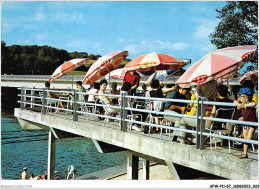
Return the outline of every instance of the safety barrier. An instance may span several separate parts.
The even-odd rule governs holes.
[[[127,132],[127,124],[139,124],[144,126],[157,127],[162,129],[166,129],[172,131],[177,131],[181,132],[194,134],[196,137],[196,148],[201,150],[205,148],[205,137],[212,137],[258,145],[258,141],[254,140],[250,140],[234,137],[215,134],[211,134],[205,131],[205,124],[206,120],[216,121],[226,123],[232,123],[238,125],[247,125],[253,127],[258,128],[258,123],[234,120],[215,118],[206,117],[205,115],[206,105],[218,105],[222,106],[237,107],[232,103],[222,103],[218,102],[206,101],[206,97],[198,97],[197,101],[187,100],[182,100],[162,98],[156,98],[135,96],[131,96],[127,95],[127,92],[123,92],[119,95],[105,94],[100,94],[83,92],[79,92],[76,90],[49,90],[45,88],[41,89],[27,88],[19,88],[22,92],[17,96],[20,96],[22,100],[18,101],[21,109],[25,109],[27,104],[32,108],[37,107],[35,106],[41,107],[41,114],[47,114],[47,109],[63,110],[67,113],[73,113],[73,121],[78,121],[79,115],[97,117],[101,117],[107,119],[111,119],[116,120],[120,122],[120,130],[123,132]],[[135,99],[145,101],[177,102],[188,103],[193,103],[197,104],[196,116],[190,115],[178,114],[174,114],[166,112],[156,111],[148,109],[141,109],[128,107],[128,103],[127,103],[129,99]],[[140,121],[132,120],[127,117],[128,111],[132,111],[151,114],[151,113],[158,114],[164,116],[169,116],[179,118],[187,118],[196,119],[197,123],[195,132],[194,130],[172,127],[165,125],[157,125],[157,124]],[[121,104],[119,105],[95,104],[87,102],[83,102],[79,101],[79,95],[94,95],[112,97],[120,99]],[[107,115],[101,115],[94,112],[84,111],[84,109],[78,107],[91,106],[116,109],[120,112],[120,118]],[[64,109],[59,107],[54,106],[54,107],[47,103],[48,100],[56,101],[57,103],[61,102],[68,103],[73,107],[71,109],[67,108]],[[49,98],[46,92],[67,94],[71,98],[65,99]]]

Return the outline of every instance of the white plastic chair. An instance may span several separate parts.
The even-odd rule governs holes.
[[[57,109],[56,109],[58,102],[57,100],[55,103],[51,102],[47,102],[49,101],[47,100],[46,106],[51,106],[54,105],[55,109],[55,113],[57,113]],[[46,109],[47,112],[51,112],[51,108],[49,107],[47,107],[47,111]],[[43,92],[39,92],[39,96],[42,97],[43,97]],[[43,106],[41,111],[42,113],[43,111]],[[43,104],[43,99],[41,99],[41,100]]]

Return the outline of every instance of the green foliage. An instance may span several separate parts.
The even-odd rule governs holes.
[[[56,69],[59,66],[66,61],[76,58],[92,58],[86,66],[82,66],[76,69],[76,71],[82,71],[86,73],[88,69],[92,64],[94,62],[101,56],[99,55],[92,55],[94,54],[89,55],[85,52],[76,52],[68,53],[66,50],[54,48],[46,45],[42,46],[33,45],[29,46],[14,45],[10,46],[6,46],[6,44],[3,40],[1,43],[1,50],[2,54],[1,59],[1,74],[5,73],[11,75],[9,74],[24,75],[32,75],[30,74],[39,75],[51,75]]]
[[[220,21],[213,34],[210,35],[211,41],[218,49],[228,47],[243,45],[253,45],[258,44],[258,1],[228,1],[226,5],[220,10],[215,10],[219,13],[217,17]],[[257,69],[258,65],[257,60],[257,56],[252,61],[252,65],[247,68],[249,72],[252,69]]]

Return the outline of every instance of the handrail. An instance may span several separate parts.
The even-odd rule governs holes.
[[[21,109],[25,108],[25,105],[29,105],[32,107],[36,106],[38,107],[42,107],[42,113],[45,114],[47,108],[59,110],[63,110],[67,112],[72,112],[74,121],[78,121],[78,114],[95,116],[100,117],[117,120],[122,124],[127,123],[133,123],[140,124],[153,127],[159,127],[159,128],[188,133],[196,134],[197,138],[197,142],[201,146],[196,148],[203,149],[204,145],[203,141],[203,137],[208,136],[216,137],[217,138],[226,139],[254,144],[258,144],[258,141],[242,139],[234,137],[230,137],[214,134],[204,132],[205,124],[204,124],[206,120],[216,121],[221,122],[258,127],[258,123],[254,122],[241,121],[235,120],[231,120],[219,118],[211,118],[205,116],[205,105],[219,105],[232,107],[236,107],[236,105],[232,103],[213,102],[209,101],[204,101],[205,97],[198,97],[198,101],[172,99],[143,97],[137,96],[106,94],[93,93],[83,92],[79,92],[76,90],[71,91],[69,90],[57,90],[42,88],[31,88],[21,87],[21,94],[17,94],[22,98],[19,102],[21,105]],[[137,99],[155,101],[169,102],[173,102],[192,103],[197,104],[197,115],[195,116],[192,115],[174,114],[167,112],[163,112],[151,110],[132,108],[123,105],[124,103],[120,105],[95,104],[88,102],[82,102],[77,99],[79,95],[111,96],[123,99],[126,102],[127,99]],[[165,116],[170,116],[182,119],[184,118],[197,119],[197,124],[196,131],[194,131],[187,129],[172,127],[139,121],[129,119],[120,117],[120,118],[88,112],[83,111],[78,109],[78,106],[85,106],[85,105],[89,106],[104,107],[110,108],[117,109],[122,113],[126,115],[128,111],[132,111],[151,114],[150,113],[158,114]],[[70,103],[74,105],[74,109],[65,109],[58,107],[53,107],[46,104],[48,100],[53,100],[57,102],[63,102]],[[65,99],[49,98],[47,95],[47,91],[51,92],[55,92],[71,94],[74,96],[73,99]],[[43,93],[43,96],[38,96],[40,95],[34,92],[38,91]],[[42,103],[36,102],[35,99],[41,99]],[[128,130],[120,128],[122,129],[120,130],[125,132]],[[32,93],[26,94],[29,90]],[[31,100],[26,100],[29,98]]]

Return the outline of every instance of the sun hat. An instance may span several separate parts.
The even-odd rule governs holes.
[[[241,88],[240,91],[239,96],[252,96],[254,94],[254,90],[253,90],[249,88]]]
[[[24,167],[23,170],[27,170],[27,167]]]

